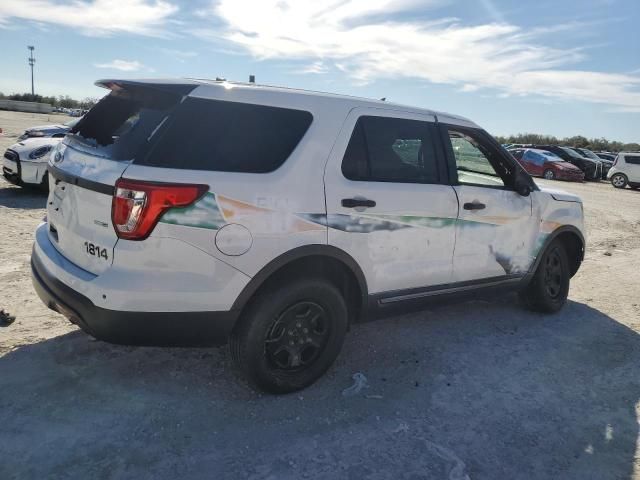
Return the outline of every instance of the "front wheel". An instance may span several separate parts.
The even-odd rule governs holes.
[[[627,179],[625,175],[620,173],[615,173],[611,178],[611,183],[615,188],[619,188],[622,189],[626,187],[627,183]]]
[[[347,329],[348,319],[347,307],[343,297],[335,286],[323,279],[304,278],[270,289],[254,298],[242,315],[230,338],[230,350],[233,361],[245,377],[258,388],[273,393],[288,393],[305,388],[320,378],[333,363],[340,352]]]
[[[534,311],[546,313],[553,313],[559,311],[564,305],[568,296],[570,277],[569,263],[566,250],[560,241],[554,240],[544,252],[533,278],[527,287],[520,293],[520,297],[526,307]]]
[[[543,177],[548,180],[552,180],[555,179],[555,173],[550,169],[544,170]]]
[[[48,172],[44,174],[41,182],[39,186],[42,191],[47,192],[49,191],[49,181]]]

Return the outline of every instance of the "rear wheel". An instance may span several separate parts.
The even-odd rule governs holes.
[[[520,297],[526,307],[535,311],[547,313],[554,313],[561,309],[566,302],[569,289],[570,273],[568,257],[564,245],[559,241],[555,239],[546,250],[529,285],[520,293]]]
[[[324,280],[311,278],[298,280],[271,289],[256,297],[247,307],[230,338],[230,351],[235,364],[247,379],[258,388],[273,393],[288,393],[307,387],[321,377],[333,363],[341,349],[347,328],[348,318],[345,300],[335,286]]]
[[[555,179],[555,173],[550,169],[546,169],[543,174],[543,177],[548,180],[552,180]]]
[[[616,188],[625,188],[628,182],[627,178],[624,174],[620,173],[615,173],[611,178],[611,184]]]

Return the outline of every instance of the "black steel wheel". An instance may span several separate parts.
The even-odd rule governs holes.
[[[544,270],[543,268],[544,283],[546,291],[550,298],[556,298],[562,293],[563,277],[563,271],[560,253],[558,247],[556,247],[544,257]]]
[[[329,323],[326,310],[316,302],[310,301],[301,301],[287,308],[277,317],[268,331],[265,343],[265,355],[272,366],[287,371],[298,371],[308,367],[315,361],[326,346],[329,336]]]
[[[307,387],[321,377],[333,363],[341,349],[348,325],[348,316],[346,303],[340,291],[329,281],[319,278],[296,278],[286,282],[279,282],[267,288],[252,299],[243,312],[229,339],[231,356],[239,370],[252,384],[265,391],[273,393],[288,393]]]
[[[567,253],[563,244],[558,240],[554,240],[543,253],[539,263],[531,281],[520,293],[520,297],[526,307],[535,311],[547,313],[557,312],[565,304],[568,295],[570,278],[571,277]]]

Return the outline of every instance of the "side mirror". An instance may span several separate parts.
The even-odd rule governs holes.
[[[516,175],[514,185],[514,190],[520,195],[527,198],[534,189],[531,183],[532,182],[530,177],[522,172],[518,172]]]

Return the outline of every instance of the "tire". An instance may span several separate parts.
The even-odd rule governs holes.
[[[521,300],[528,309],[544,313],[554,313],[560,310],[566,302],[569,290],[570,274],[569,263],[566,249],[560,241],[554,240],[545,251],[530,283],[519,295]]]
[[[229,340],[231,356],[236,366],[249,382],[258,388],[270,393],[289,393],[305,388],[322,376],[333,363],[341,350],[348,324],[348,311],[344,298],[336,287],[323,279],[313,278],[301,278],[272,288],[253,299],[242,314]]]
[[[45,192],[49,192],[49,180],[48,173],[49,172],[45,173],[41,182],[39,186],[41,190]]]
[[[617,173],[612,176],[610,180],[612,185],[616,188],[624,189],[626,186],[628,182],[628,181],[627,177],[623,174],[621,173]]]
[[[546,169],[543,173],[543,177],[548,180],[553,180],[557,177],[555,177],[555,173],[550,169]]]

